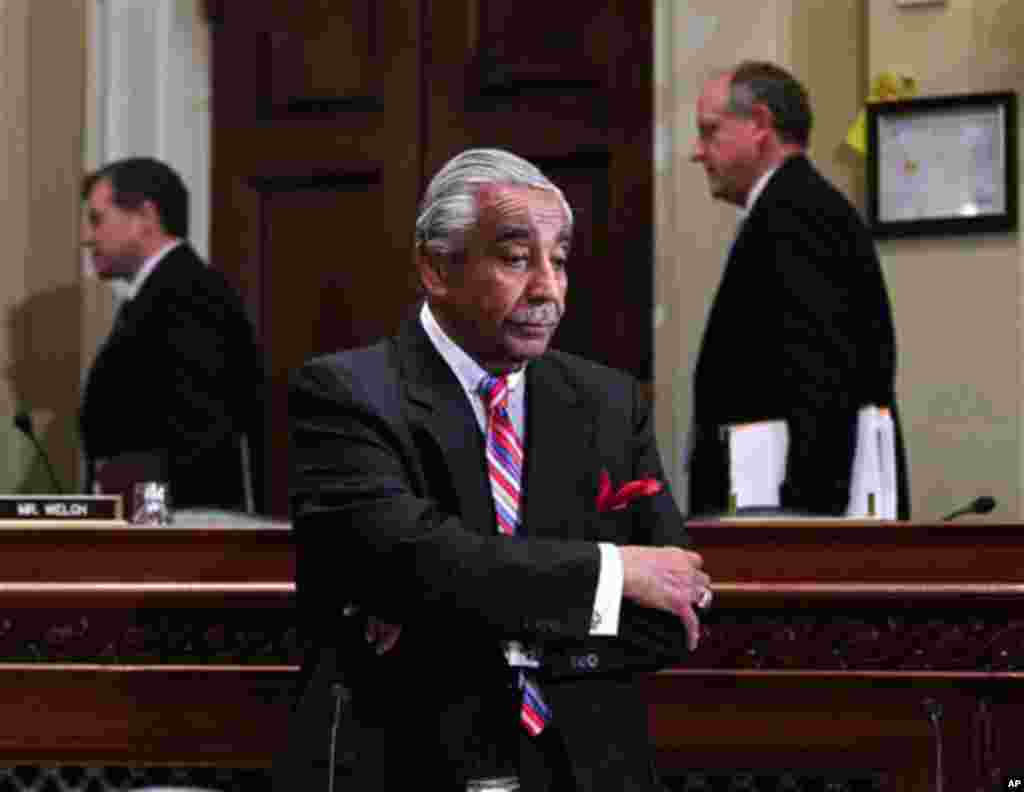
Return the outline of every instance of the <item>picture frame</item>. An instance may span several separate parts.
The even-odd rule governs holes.
[[[867,105],[867,184],[868,224],[876,238],[1014,231],[1018,227],[1017,192],[1016,96],[1012,91],[909,99]]]

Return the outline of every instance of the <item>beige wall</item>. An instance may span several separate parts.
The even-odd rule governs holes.
[[[891,242],[879,246],[897,313],[901,363],[899,386],[910,442],[915,505],[920,516],[936,514],[981,492],[990,492],[1000,501],[998,516],[1020,518],[1024,504],[1021,498],[1022,440],[1021,249],[1017,233]],[[916,76],[922,96],[1020,89],[1024,84],[1024,52],[1019,34],[1024,27],[1024,5],[1018,0],[951,0],[936,8],[899,9],[886,0],[869,0],[868,56],[871,73],[895,67]]]
[[[82,294],[77,246],[79,215],[78,186],[81,174],[85,48],[85,0],[44,3],[27,0],[0,0],[0,165],[4,212],[0,216],[0,232],[4,241],[4,264],[0,271],[0,297],[3,315],[0,324],[0,473],[0,492],[51,491],[49,480],[30,443],[12,427],[12,416],[20,409],[30,410],[37,434],[44,443],[65,486],[73,481],[77,464],[76,414],[81,366]]]
[[[701,170],[687,161],[694,128],[693,105],[703,74],[748,57],[772,59],[792,69],[807,85],[817,115],[811,158],[863,209],[864,164],[842,142],[872,76],[889,68],[914,74],[924,95],[1019,89],[1024,83],[1024,57],[1017,33],[1024,28],[1024,4],[1017,0],[951,0],[940,6],[900,10],[893,0],[775,0],[752,5],[704,0],[657,0],[656,55],[657,176],[656,181],[656,374],[659,438],[677,493],[686,485],[679,461],[691,412],[691,374],[700,336],[736,220],[735,210],[710,200]],[[899,370],[897,384],[909,449],[914,517],[934,518],[988,491],[1000,501],[996,517],[1021,517],[1022,423],[1020,419],[1022,365],[1021,250],[1016,233],[990,236],[883,242],[879,246],[893,305],[898,338]]]

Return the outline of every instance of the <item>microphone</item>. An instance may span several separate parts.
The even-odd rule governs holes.
[[[23,410],[18,412],[14,417],[14,426],[28,437],[36,448],[38,454],[44,463],[53,487],[57,494],[64,494],[64,490],[56,476],[49,457],[34,431],[32,419],[28,412]]]
[[[977,498],[968,505],[954,511],[942,518],[942,521],[948,521],[966,514],[986,514],[992,511],[996,505],[996,501],[992,496],[985,495]]]

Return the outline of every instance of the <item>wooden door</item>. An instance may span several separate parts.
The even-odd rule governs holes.
[[[501,146],[535,161],[565,191],[577,214],[568,311],[555,344],[650,379],[652,370],[651,293],[653,278],[651,136],[652,102],[652,10],[649,0],[608,0],[558,9],[540,0],[403,0],[399,3],[370,0],[209,0],[207,7],[213,21],[213,149],[211,262],[240,285],[267,355],[267,451],[262,468],[272,514],[287,514],[288,437],[286,395],[288,374],[311,356],[363,344],[394,331],[416,302],[412,241],[416,205],[428,178],[452,155],[469,146]]]

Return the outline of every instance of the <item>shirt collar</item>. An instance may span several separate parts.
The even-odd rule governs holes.
[[[748,194],[746,204],[743,211],[744,216],[748,215],[752,210],[757,200],[760,196],[773,174],[777,171],[779,166],[777,166],[763,173],[753,186]]]
[[[185,241],[181,239],[172,239],[163,246],[155,253],[147,258],[131,280],[121,281],[121,286],[117,289],[118,295],[122,300],[130,300],[135,298],[146,281],[155,269],[158,263],[169,253]]]
[[[479,398],[478,387],[481,381],[488,373],[453,340],[442,329],[426,301],[424,301],[419,317],[425,331],[436,349],[451,369],[470,398]],[[508,389],[511,394],[523,380],[525,366],[508,374]]]

